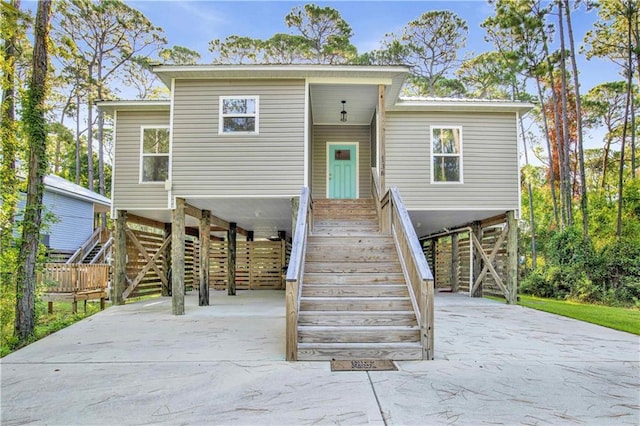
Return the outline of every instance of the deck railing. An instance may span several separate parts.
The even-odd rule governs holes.
[[[286,358],[289,362],[297,360],[297,345],[298,339],[297,332],[298,314],[300,303],[302,281],[304,272],[304,262],[306,250],[307,236],[312,228],[313,220],[313,206],[308,187],[304,187],[301,192],[295,226],[291,253],[286,278]]]
[[[91,236],[82,244],[66,262],[68,264],[81,263],[87,255],[101,240],[104,227],[100,227],[95,229]]]
[[[107,287],[110,266],[106,264],[70,264],[48,263],[38,275],[38,282],[44,285],[43,291],[46,293],[70,293],[106,289]]]
[[[399,255],[405,277],[409,284],[408,288],[421,332],[421,339],[423,355],[423,359],[433,359],[434,353],[434,280],[405,206],[398,189],[394,186],[383,194],[374,171],[372,190],[374,199],[378,209],[381,231],[392,235]]]

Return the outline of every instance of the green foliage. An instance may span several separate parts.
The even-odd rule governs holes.
[[[524,293],[546,298],[571,299],[585,302],[627,306],[640,306],[640,246],[636,240],[615,240],[603,246],[601,250],[594,249],[591,243],[583,241],[581,232],[573,226],[552,234],[545,248],[546,265],[530,273],[522,282],[521,289]]]
[[[322,7],[311,4],[307,4],[301,7],[296,5],[285,17],[285,22],[288,27],[296,30],[296,34],[275,33],[271,38],[264,40],[244,36],[232,35],[225,38],[212,40],[209,44],[209,49],[214,55],[213,62],[217,64],[246,64],[257,63],[280,64],[308,63],[323,64],[336,64],[351,63],[357,59],[357,48],[349,42],[353,34],[351,27],[342,17],[338,11],[330,7]]]
[[[448,78],[449,74],[457,64],[458,51],[465,46],[468,29],[467,22],[451,11],[429,11],[407,24],[402,30],[402,34],[387,34],[383,43],[383,50],[371,53],[367,59],[372,60],[376,63],[409,65],[414,76],[418,78],[422,78],[425,83],[420,91],[422,95],[437,96],[437,82],[443,78]]]
[[[87,314],[81,308],[78,313],[72,314],[72,303],[60,302],[54,304],[54,313],[50,315],[47,311],[47,304],[39,299],[36,303],[36,324],[33,335],[24,343],[20,343],[17,338],[13,336],[12,331],[13,323],[3,321],[0,325],[0,357],[3,357],[16,350],[24,346],[71,325],[100,311],[99,302],[89,302],[87,305]],[[4,295],[0,300],[1,313],[4,320],[5,309],[5,305],[9,305],[6,300],[7,299]]]

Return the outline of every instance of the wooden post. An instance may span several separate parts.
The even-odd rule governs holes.
[[[232,296],[236,295],[236,250],[237,228],[237,224],[232,221],[229,225],[229,229],[227,234],[228,244],[228,283],[227,287],[228,291],[228,295]]]
[[[185,276],[185,270],[184,266],[185,260],[185,200],[181,198],[176,198],[176,203],[175,208],[172,212],[172,245],[171,249],[172,303],[172,313],[175,315],[184,315],[185,310],[184,301],[185,284],[184,280]]]
[[[169,286],[172,285],[168,278],[170,278],[168,273],[171,267],[171,245],[169,242],[169,246],[165,251],[165,253],[162,258],[162,270],[167,278],[168,279],[167,284],[161,283],[161,295],[165,297],[169,296]],[[171,223],[165,223],[163,233],[163,241],[171,237]]]
[[[285,295],[286,301],[286,361],[297,361],[297,348],[298,336],[297,332],[298,316],[298,288],[299,284],[297,280],[287,282]]]
[[[126,236],[126,230],[127,212],[123,210],[117,210],[116,215],[114,241],[115,256],[114,261],[114,271],[113,284],[110,297],[112,304],[116,305],[120,305],[124,304],[124,300],[122,296],[123,292],[126,287],[126,269],[127,259]]]
[[[454,232],[451,236],[451,272],[450,281],[451,289],[452,293],[457,293],[459,288],[459,234]]]
[[[286,241],[286,231],[282,230],[278,230],[278,236],[281,241]]]
[[[517,304],[518,278],[518,226],[514,211],[507,211],[507,224],[508,228],[507,241],[507,269],[506,286],[509,293],[509,297],[506,303],[513,304]]]
[[[378,169],[381,194],[381,197],[386,191],[386,149],[385,132],[386,122],[385,99],[385,85],[378,85],[378,115],[377,119],[378,133],[379,138],[378,143],[379,153],[378,151],[379,163],[379,171]]]
[[[297,224],[297,217],[299,208],[300,198],[301,197],[295,197],[291,199],[292,224],[292,242],[295,237],[295,232]]]
[[[199,306],[209,306],[209,258],[210,236],[210,211],[203,209],[199,228],[200,249],[199,280]]]
[[[474,244],[473,255],[473,281],[470,288],[472,287],[480,275],[482,270],[483,263],[481,254],[479,253],[478,249]],[[483,240],[483,231],[482,226],[480,221],[474,221],[472,225],[472,229],[473,233],[482,247]],[[481,282],[477,287],[476,291],[469,295],[472,297],[482,297],[483,293],[483,286]],[[469,238],[474,238],[471,234]]]

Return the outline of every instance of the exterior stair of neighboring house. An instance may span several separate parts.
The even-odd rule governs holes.
[[[390,359],[399,360],[422,359],[420,331],[392,236],[381,235],[375,206],[372,199],[352,200],[315,200],[314,205],[314,227],[307,241],[304,275],[298,319],[298,360],[359,359]]]
[[[102,243],[98,242],[92,249],[85,257],[82,261],[82,263],[87,264],[91,263],[91,262],[96,256],[100,251],[102,249],[103,245]]]

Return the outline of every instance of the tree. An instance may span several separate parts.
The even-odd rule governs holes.
[[[214,55],[213,63],[220,64],[250,64],[254,63],[283,64],[308,63],[319,64],[332,64],[353,63],[357,57],[357,49],[351,44],[350,40],[353,35],[352,29],[336,9],[328,7],[320,7],[312,4],[308,4],[302,7],[294,7],[285,17],[285,22],[288,27],[296,30],[297,34],[277,33],[267,40],[257,39],[245,36],[233,35],[229,36],[224,39],[215,39],[209,42],[209,49]]]
[[[214,58],[213,62],[217,64],[243,64],[260,62],[258,60],[262,46],[263,41],[247,37],[232,35],[222,40],[218,39],[212,40],[209,44],[209,50],[214,54]]]
[[[42,216],[43,180],[48,168],[46,153],[46,128],[45,109],[48,63],[48,38],[51,0],[40,0],[38,4],[34,32],[34,45],[32,70],[23,117],[29,148],[27,191],[21,242],[16,277],[16,313],[14,333],[19,340],[23,342],[31,335],[35,325],[35,304],[36,266]]]
[[[0,209],[0,256],[7,256],[13,239],[13,226],[18,199],[18,180],[16,174],[16,156],[20,150],[17,135],[17,124],[15,119],[16,89],[16,62],[19,25],[18,20],[20,5],[20,0],[14,0],[10,3],[2,3],[2,19],[1,26],[2,32],[5,36],[3,61],[2,66],[2,102],[0,116],[0,137],[2,148],[2,157],[0,167],[1,204]]]
[[[56,24],[57,36],[64,44],[73,46],[73,61],[77,70],[86,70],[86,80],[89,84],[87,93],[88,149],[88,157],[92,158],[94,134],[93,129],[93,113],[95,102],[109,95],[111,82],[138,56],[149,56],[166,43],[161,28],[154,26],[142,13],[119,0],[101,0],[97,2],[86,0],[62,0],[59,5],[59,19]],[[99,170],[99,192],[105,195],[104,162],[104,119],[102,110],[98,110],[97,119],[97,131]],[[93,189],[93,165],[89,162],[89,189]],[[128,70],[138,70],[134,66]]]
[[[349,24],[345,21],[337,10],[330,7],[322,7],[312,4],[307,4],[302,7],[296,6],[285,17],[285,22],[289,28],[295,28],[306,41],[307,47],[304,54],[307,60],[312,63],[331,64],[350,63],[357,55],[357,49],[350,42],[353,32]],[[298,48],[301,46],[295,43],[294,47]]]
[[[583,50],[586,54],[587,59],[594,57],[606,58],[620,67],[620,74],[627,79],[627,96],[629,100],[631,149],[631,176],[636,177],[636,149],[635,110],[632,93],[632,81],[635,76],[640,85],[640,33],[639,29],[640,11],[640,3],[636,0],[620,0],[614,1],[597,3],[599,20],[595,22],[592,30],[588,31],[585,37],[585,46]]]
[[[515,77],[515,73],[513,67],[500,52],[493,51],[491,52],[485,52],[477,56],[464,61],[455,73],[467,90],[467,95],[477,98],[485,98],[510,99]]]
[[[387,34],[383,43],[383,49],[379,52],[375,52],[372,57],[376,63],[403,64],[410,66],[414,84],[423,80],[426,87],[425,94],[432,96],[436,96],[436,86],[439,79],[447,77],[457,64],[458,50],[465,46],[468,29],[467,23],[452,11],[430,11],[424,13],[418,18],[408,23],[403,29],[401,34]]]
[[[621,137],[625,114],[626,86],[626,81],[617,81],[611,82],[603,83],[593,88],[583,96],[584,104],[585,123],[587,127],[595,128],[603,125],[606,131],[604,135],[604,144],[600,170],[601,176],[599,187],[604,190],[607,183],[607,174],[611,157],[611,147],[615,140],[619,141]],[[636,89],[636,99],[638,97]]]
[[[583,131],[582,114],[580,90],[579,77],[576,58],[576,52],[573,33],[573,28],[571,20],[571,10],[568,0],[563,0],[562,6],[564,6],[565,17],[567,22],[567,28],[570,47],[570,56],[574,81],[574,90],[576,114],[578,159],[581,187],[580,201],[583,221],[583,237],[586,241],[588,238],[589,219],[588,221],[588,201],[586,180],[584,160],[583,143]]]

